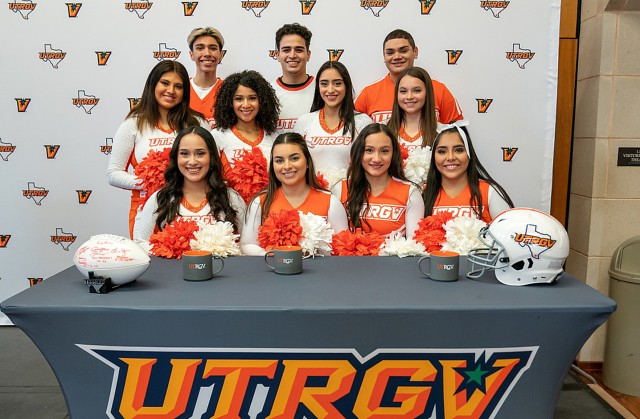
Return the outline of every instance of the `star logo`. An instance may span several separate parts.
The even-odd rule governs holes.
[[[466,390],[468,399],[477,389],[485,395],[487,392],[487,387],[486,382],[487,378],[501,369],[488,364],[483,353],[475,362],[471,361],[469,363],[466,367],[457,367],[453,369],[464,379],[462,381],[456,390],[456,394]]]

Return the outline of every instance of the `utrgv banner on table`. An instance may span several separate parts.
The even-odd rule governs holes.
[[[531,1],[429,0],[296,0],[246,1],[240,0],[196,1],[78,2],[21,0],[10,3],[0,12],[1,54],[5,57],[0,80],[0,178],[0,301],[71,265],[74,250],[91,235],[106,232],[127,236],[128,192],[107,185],[106,168],[115,131],[140,96],[149,70],[160,60],[179,60],[193,73],[186,37],[193,27],[214,26],[223,33],[225,56],[217,71],[220,77],[245,69],[258,69],[269,81],[281,74],[275,57],[274,32],[285,23],[300,22],[313,32],[308,72],[312,75],[325,60],[339,60],[348,67],[358,93],[362,87],[385,76],[381,45],[386,34],[397,27],[411,32],[420,51],[415,64],[427,69],[433,78],[446,84],[458,100],[466,119],[471,120],[470,133],[483,164],[507,190],[517,205],[549,211],[550,203],[556,100],[558,32],[560,0]],[[0,324],[11,324],[3,315]]]

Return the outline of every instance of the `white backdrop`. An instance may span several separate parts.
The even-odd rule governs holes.
[[[217,70],[220,77],[245,69],[257,69],[270,81],[280,75],[280,66],[273,56],[275,31],[285,23],[300,22],[313,32],[309,72],[314,75],[319,65],[336,54],[351,72],[356,91],[387,74],[382,60],[382,42],[386,34],[397,27],[411,32],[420,51],[416,64],[427,69],[432,77],[445,83],[458,100],[466,119],[471,120],[470,132],[482,163],[510,194],[516,204],[549,211],[550,203],[556,100],[558,36],[560,0],[527,1],[431,0],[285,0],[255,1],[227,0],[184,2],[177,0],[124,2],[100,1],[73,3],[57,0],[35,2],[18,0],[0,10],[0,54],[3,58],[0,74],[0,262],[0,301],[71,265],[74,251],[91,235],[107,232],[126,236],[129,193],[107,185],[106,170],[113,135],[129,109],[131,100],[139,97],[150,69],[161,59],[177,59],[194,72],[185,38],[193,27],[214,26],[224,34],[226,55]],[[0,314],[0,324],[11,324],[5,316]]]

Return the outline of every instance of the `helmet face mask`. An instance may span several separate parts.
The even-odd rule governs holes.
[[[526,285],[538,283],[554,283],[562,273],[564,263],[569,253],[569,240],[565,228],[554,218],[538,210],[526,208],[515,208],[504,212],[479,232],[479,239],[485,246],[469,251],[468,260],[470,271],[466,277],[473,278],[479,278],[488,270],[494,270],[497,279],[502,283],[509,285]]]

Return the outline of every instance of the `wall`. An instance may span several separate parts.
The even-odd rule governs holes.
[[[608,269],[612,254],[622,241],[640,234],[640,167],[617,167],[618,147],[640,147],[640,1],[622,1],[582,0],[581,29],[578,68],[568,229],[571,239],[571,252],[565,269],[576,277],[585,279],[586,283],[606,294],[609,282]],[[579,354],[579,361],[603,361],[605,330],[603,326],[588,341]]]

